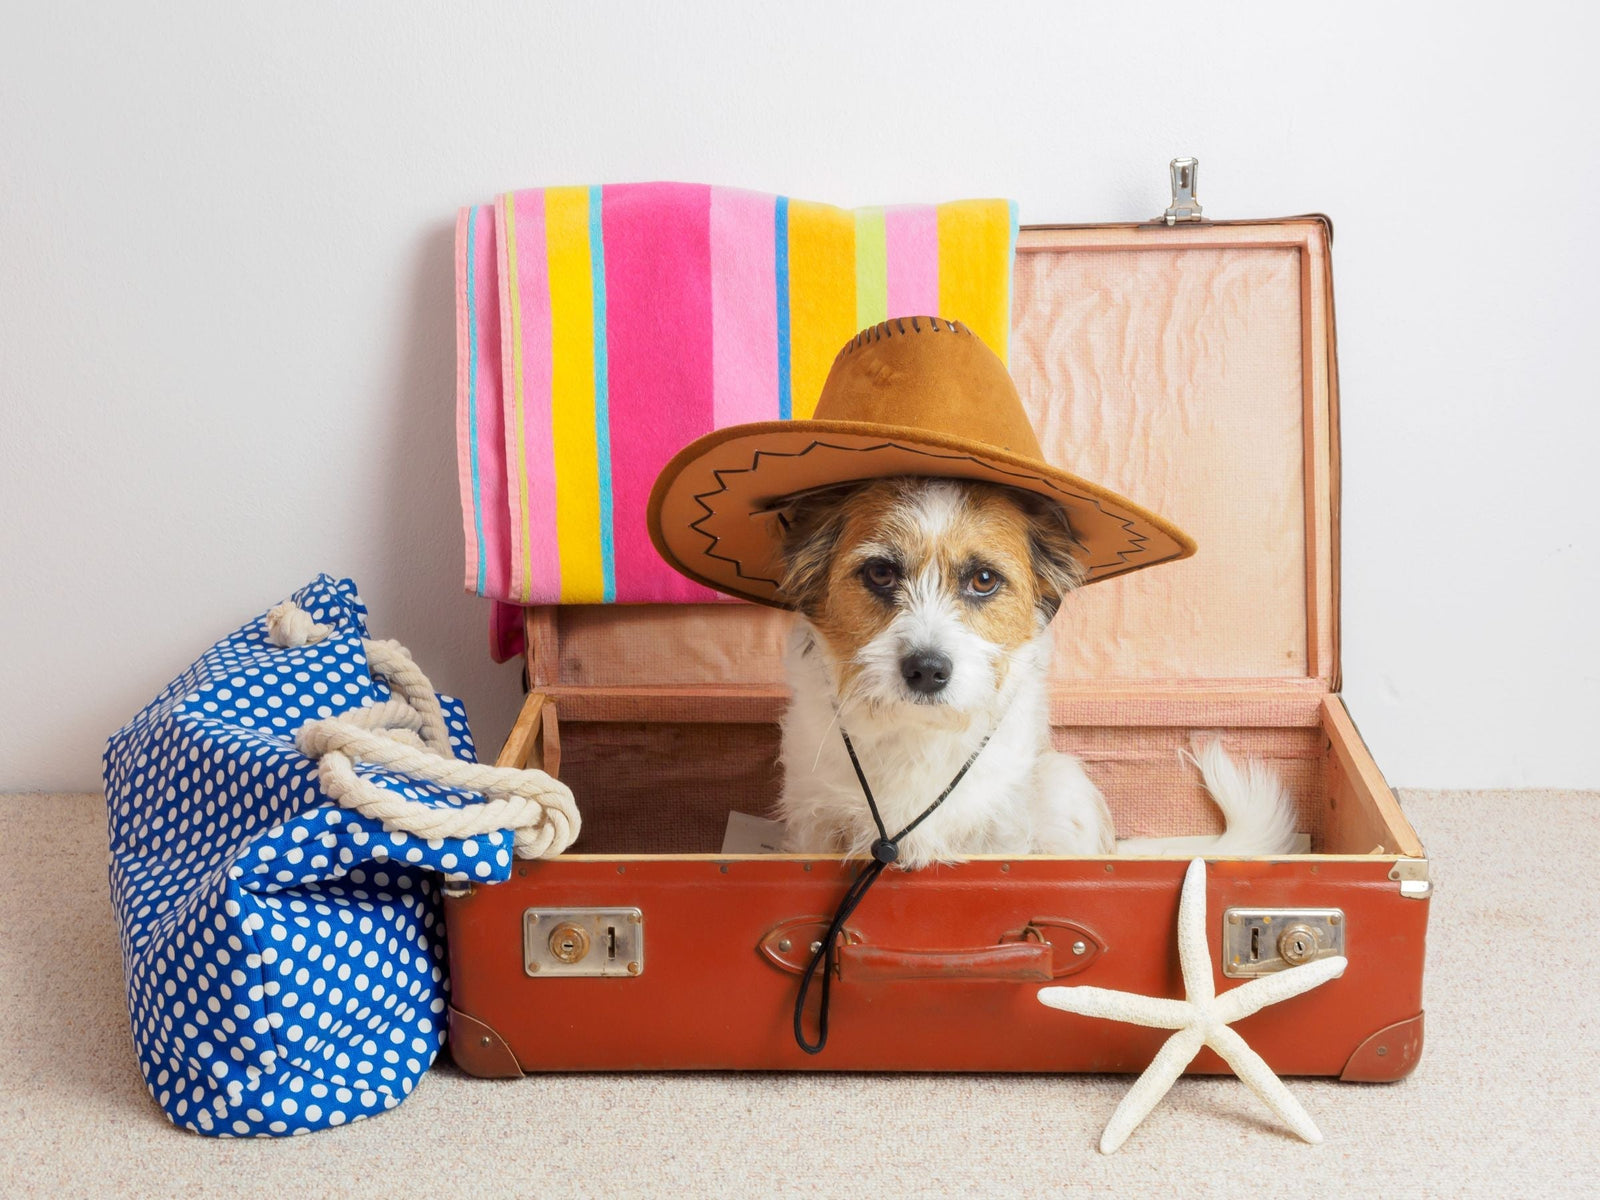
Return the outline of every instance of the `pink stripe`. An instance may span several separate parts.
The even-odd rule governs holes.
[[[934,205],[888,207],[885,213],[885,229],[887,272],[887,316],[938,315],[939,291],[937,214]]]
[[[475,487],[484,546],[483,574],[485,595],[504,596],[510,578],[511,534],[508,504],[502,388],[501,326],[498,317],[498,261],[493,206],[478,207],[473,223],[475,244],[470,247],[477,324],[475,365],[462,354],[471,371],[467,380],[474,390],[478,461]],[[469,546],[476,546],[476,528],[469,531]]]
[[[603,220],[616,602],[692,602],[708,600],[713,593],[665,566],[650,542],[646,520],[648,496],[658,472],[678,449],[711,428],[713,409],[712,301],[710,223],[711,189],[695,184],[608,185],[603,191]]]
[[[512,568],[509,598],[526,603],[554,603],[559,597],[560,580],[555,517],[555,474],[551,425],[551,387],[550,303],[546,245],[544,192],[541,188],[513,193],[515,276],[509,258],[513,247],[506,245],[503,203],[496,208],[504,263],[501,270],[501,321],[507,332],[503,357],[505,376],[505,431],[508,456],[508,510],[511,520]],[[518,444],[517,397],[510,286],[518,290],[521,357],[521,445]],[[526,475],[526,497],[521,490]]]
[[[459,209],[455,239],[457,401],[456,426],[458,473],[466,552],[465,589],[470,592],[476,591],[478,569],[477,522],[474,498],[468,388],[471,335],[469,308],[466,297],[467,261],[476,248],[467,244],[468,219],[472,208]]]
[[[725,188],[712,188],[710,203],[710,233],[713,375],[713,419],[715,428],[779,418],[774,245],[775,196]]]

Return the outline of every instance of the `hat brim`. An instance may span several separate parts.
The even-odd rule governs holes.
[[[685,447],[663,468],[652,490],[647,517],[652,541],[663,558],[678,571],[710,588],[772,607],[792,608],[779,588],[782,500],[802,492],[841,483],[904,475],[977,480],[1030,491],[1062,505],[1084,550],[1081,556],[1089,584],[1193,555],[1196,543],[1170,522],[1105,488],[1043,462],[984,444],[912,428],[850,421],[763,421],[713,431]]]

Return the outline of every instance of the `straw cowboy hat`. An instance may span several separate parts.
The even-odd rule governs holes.
[[[1081,556],[1090,583],[1192,555],[1195,542],[1162,517],[1045,461],[1016,388],[1000,358],[962,324],[940,318],[907,317],[866,328],[843,347],[830,369],[812,419],[757,422],[716,430],[685,447],[661,470],[649,500],[648,521],[653,543],[666,561],[683,574],[720,591],[774,607],[791,607],[780,590],[783,514],[789,497],[818,487],[902,475],[982,480],[1036,493],[1060,504],[1084,550]]]

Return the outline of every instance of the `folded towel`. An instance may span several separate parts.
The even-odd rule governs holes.
[[[1015,207],[1002,200],[851,210],[731,189],[677,183],[528,189],[462,211],[458,223],[458,438],[469,591],[515,604],[693,602],[719,598],[661,563],[645,529],[646,502],[656,474],[677,449],[712,429],[749,421],[809,416],[836,352],[858,329],[890,317],[935,314],[964,321],[1003,356],[1007,347]]]

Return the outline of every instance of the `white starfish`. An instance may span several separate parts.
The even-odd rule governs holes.
[[[1041,989],[1037,997],[1045,1005],[1077,1014],[1178,1031],[1164,1045],[1115,1110],[1102,1135],[1099,1148],[1102,1153],[1114,1153],[1167,1092],[1203,1046],[1209,1046],[1258,1094],[1278,1117],[1306,1142],[1321,1143],[1322,1135],[1307,1112],[1261,1058],[1229,1025],[1271,1004],[1296,996],[1342,974],[1348,962],[1344,957],[1329,957],[1261,977],[1217,997],[1206,934],[1206,873],[1204,859],[1195,858],[1188,867],[1182,889],[1178,917],[1179,956],[1187,999],[1175,1000],[1086,986],[1056,986]]]

